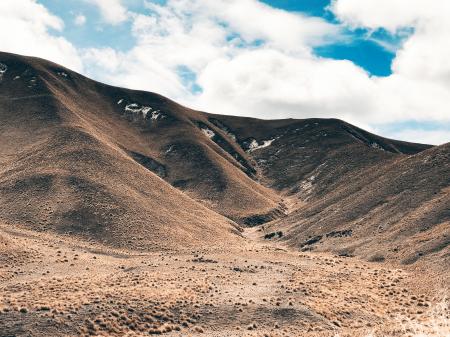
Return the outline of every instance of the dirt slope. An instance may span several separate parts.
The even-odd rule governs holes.
[[[205,336],[412,337],[449,335],[450,143],[436,147],[385,139],[336,119],[277,120],[273,121],[217,115],[191,110],[156,94],[117,88],[98,83],[45,60],[0,53],[0,337],[21,336]]]
[[[38,230],[52,230],[62,233],[80,235],[124,247],[150,249],[185,247],[223,240],[239,243],[237,224],[253,226],[267,223],[261,235],[282,231],[284,239],[295,249],[330,250],[377,260],[388,258],[407,264],[426,257],[448,260],[449,146],[434,147],[386,139],[336,119],[266,120],[217,115],[191,110],[157,94],[112,87],[96,82],[55,64],[43,60],[1,53],[0,61],[4,66],[0,86],[0,220]]]
[[[426,257],[445,266],[449,266],[450,220],[450,166],[450,144],[433,148],[412,156],[401,156],[386,163],[380,163],[355,174],[347,174],[343,178],[346,182],[322,197],[305,202],[288,216],[273,223],[266,230],[280,230],[284,232],[283,240],[287,240],[290,245],[302,250],[329,250],[348,255],[361,255],[371,260],[383,261],[385,259],[392,259],[405,264],[410,264]],[[311,182],[310,190],[314,190],[316,182]]]
[[[0,223],[0,256],[7,256],[5,263],[0,263],[0,336],[34,337],[117,336],[198,336],[225,337],[229,336],[360,337],[448,336],[450,332],[449,307],[445,297],[448,292],[448,279],[437,277],[423,269],[397,268],[387,263],[367,263],[354,258],[340,257],[326,254],[288,250],[273,242],[246,241],[238,249],[224,242],[221,250],[207,246],[193,252],[127,252],[52,234],[21,230],[9,230]],[[24,247],[30,253],[23,255],[17,247]],[[7,246],[3,246],[2,237],[7,239]]]
[[[143,165],[134,160],[125,144],[119,141],[126,138],[130,144],[138,143],[132,150],[138,150],[145,147],[145,140],[138,140],[139,131],[121,115],[103,107],[103,96],[94,89],[96,84],[64,69],[43,61],[2,54],[0,59],[8,68],[0,84],[0,156],[2,165],[0,171],[0,219],[7,223],[37,230],[51,230],[62,233],[79,235],[117,246],[150,250],[184,248],[226,240],[238,243],[240,236],[233,222],[198,203],[169,184]]]

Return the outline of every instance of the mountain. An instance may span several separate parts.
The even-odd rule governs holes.
[[[450,333],[448,305],[450,258],[450,144],[435,146],[409,143],[382,138],[338,119],[267,120],[212,114],[189,109],[155,93],[124,89],[101,84],[56,64],[36,58],[0,53],[0,295],[0,336],[180,336],[402,336],[406,333],[416,336],[446,336]]]
[[[333,251],[338,254],[363,256],[372,261],[394,260],[406,264],[412,264],[424,256],[439,257],[437,261],[445,261],[445,266],[450,264],[449,246],[450,242],[450,191],[449,187],[450,143],[442,146],[432,148],[412,156],[396,156],[388,161],[376,163],[360,172],[347,173],[338,178],[341,182],[324,192],[320,185],[327,174],[319,169],[314,172],[314,179],[308,178],[303,183],[309,194],[306,202],[300,205],[287,217],[274,222],[270,227],[286,234],[283,239],[293,246],[303,250]]]
[[[189,248],[223,242],[238,246],[243,239],[242,228],[264,224],[259,233],[261,237],[282,242],[299,250],[333,251],[345,255],[358,255],[373,260],[389,259],[408,264],[427,256],[448,260],[449,228],[449,189],[450,183],[449,144],[436,147],[392,140],[375,135],[338,119],[269,120],[217,115],[189,109],[157,94],[114,87],[96,82],[56,64],[40,59],[0,53],[0,220],[12,226],[67,234],[95,240],[112,246],[151,250]]]
[[[204,206],[162,179],[170,173],[157,159],[167,152],[152,144],[157,135],[151,133],[151,127],[146,128],[137,113],[127,111],[123,105],[118,104],[115,95],[121,95],[128,100],[141,101],[146,94],[106,87],[54,64],[39,60],[1,53],[0,61],[5,69],[0,86],[0,220],[11,225],[34,229],[40,231],[48,230],[64,234],[71,234],[103,242],[114,246],[149,250],[170,249],[202,245],[207,241],[212,245],[223,240],[238,242],[241,237],[235,223]],[[188,123],[176,117],[180,112],[176,111],[161,122],[162,136],[173,125]],[[182,108],[159,96],[153,95],[147,99],[160,106]],[[196,145],[201,156],[217,156],[214,151],[200,143]],[[217,160],[217,165],[228,165],[224,160]],[[165,146],[161,140],[158,145]]]

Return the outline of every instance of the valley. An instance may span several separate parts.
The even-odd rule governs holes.
[[[57,336],[303,336],[331,337],[450,336],[449,303],[450,271],[450,143],[437,146],[399,141],[381,137],[338,119],[300,119],[266,120],[236,116],[227,116],[192,110],[155,93],[108,86],[45,60],[0,52],[0,333],[0,337]]]
[[[296,252],[280,245],[247,239],[242,248],[230,250],[225,245],[220,249],[207,249],[190,251],[145,253],[117,250],[64,237],[23,231],[11,231],[2,226],[0,252],[3,259],[0,269],[0,316],[1,336],[146,336],[150,335],[183,336],[197,335],[212,336],[444,336],[450,333],[449,312],[444,275],[434,275],[420,268],[400,268],[384,263],[370,262],[324,253]]]

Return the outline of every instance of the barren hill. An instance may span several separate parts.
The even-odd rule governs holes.
[[[150,336],[253,336],[358,337],[449,336],[449,318],[450,144],[435,146],[408,143],[382,138],[338,119],[266,120],[212,114],[188,109],[160,95],[108,86],[44,60],[0,52],[0,337]]]
[[[101,85],[53,64],[39,60],[1,54],[1,63],[6,66],[0,84],[0,158],[1,163],[0,180],[0,219],[7,223],[40,231],[49,230],[67,234],[79,235],[115,246],[156,250],[166,248],[188,247],[225,240],[232,242],[239,241],[240,235],[233,222],[202,205],[163,180],[169,171],[155,158],[154,153],[160,154],[160,149],[151,145],[150,131],[133,119],[141,118],[136,113],[128,111],[107,94],[113,95],[116,89],[108,90]],[[142,94],[125,91],[119,93],[129,100],[139,100]],[[161,105],[173,104],[157,96],[151,96],[152,101],[158,100]],[[167,120],[160,123],[183,123],[167,114]]]
[[[150,249],[182,247],[220,240],[240,242],[239,225],[250,226],[268,223],[260,235],[281,231],[290,245],[301,250],[332,250],[347,254],[361,254],[370,259],[392,258],[409,264],[427,254],[445,254],[448,245],[449,145],[437,147],[385,139],[336,119],[266,120],[217,115],[191,110],[157,94],[108,86],[91,80],[67,69],[44,60],[2,53],[0,59],[3,71],[0,86],[0,160],[2,167],[0,174],[0,219],[8,223],[38,230],[47,230],[83,236],[117,246]]]

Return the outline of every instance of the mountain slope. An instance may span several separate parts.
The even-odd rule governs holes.
[[[300,250],[329,250],[349,254],[357,254],[373,260],[390,259],[410,264],[424,256],[448,259],[449,145],[437,147],[385,139],[337,119],[267,120],[210,114],[189,109],[157,94],[113,87],[96,82],[60,66],[40,59],[0,53],[2,74],[0,85],[0,218],[3,222],[39,230],[49,230],[91,238],[114,246],[159,250],[227,242],[239,245],[242,239],[238,224],[251,226],[266,224],[262,235],[282,231],[284,236],[279,239]]]
[[[157,250],[196,246],[222,241],[239,242],[240,236],[234,223],[195,201],[173,187],[131,157],[127,148],[116,140],[114,133],[109,134],[107,129],[114,130],[118,137],[129,138],[131,143],[137,137],[133,127],[126,120],[103,107],[100,100],[94,101],[92,97],[99,95],[88,83],[75,80],[67,84],[71,77],[79,78],[74,74],[43,61],[18,57],[11,55],[2,55],[2,61],[8,68],[0,84],[0,156],[1,160],[0,181],[0,219],[9,224],[21,225],[38,230],[52,230],[62,233],[70,233],[98,240],[114,246]],[[75,90],[91,92],[84,97]]]
[[[345,175],[342,179],[348,181],[320,198],[315,198],[295,209],[290,215],[271,224],[269,231],[283,231],[285,240],[291,245],[302,250],[333,251],[343,254],[364,256],[370,260],[382,260],[387,259],[399,261],[405,264],[413,263],[424,256],[437,257],[437,261],[445,260],[449,265],[450,223],[450,144],[432,148],[413,156],[402,156],[387,163],[381,162],[356,174]]]

